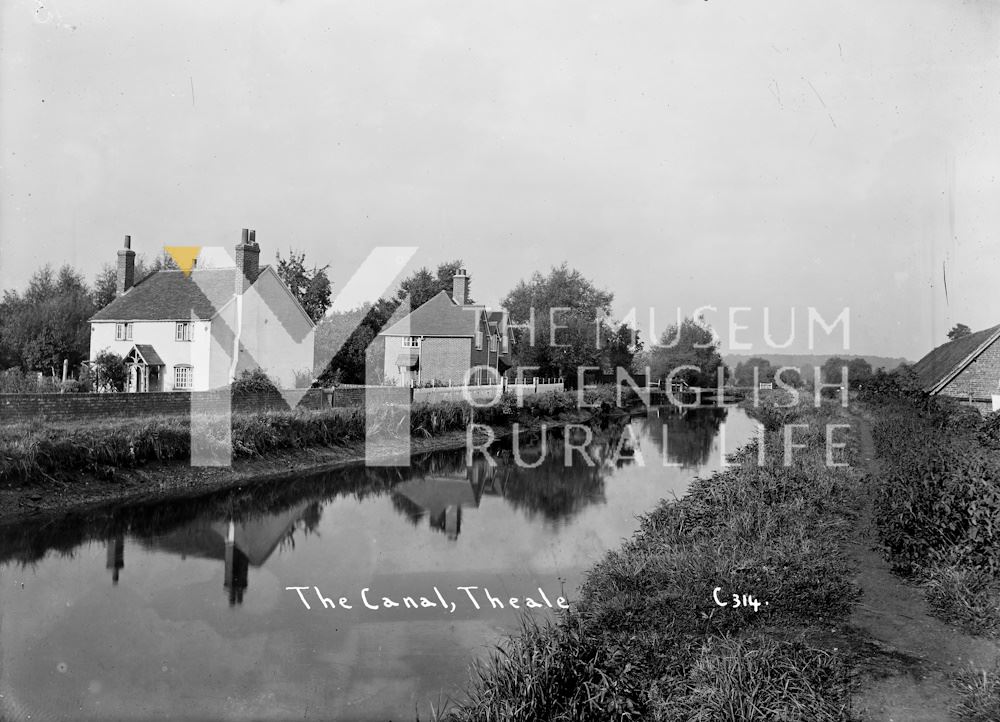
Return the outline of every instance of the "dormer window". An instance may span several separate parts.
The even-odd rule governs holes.
[[[116,324],[116,340],[122,341],[123,340],[132,340],[133,337],[132,332],[133,323],[121,322]]]
[[[193,325],[191,322],[177,322],[175,326],[175,341],[191,341],[192,337]]]
[[[407,337],[403,337],[402,344],[402,348],[419,348],[420,344],[420,337],[412,336]]]

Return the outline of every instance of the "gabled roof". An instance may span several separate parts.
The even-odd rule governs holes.
[[[190,320],[193,315],[200,320],[210,320],[235,294],[235,268],[193,270],[187,278],[181,270],[160,270],[149,275],[94,315],[90,321],[140,321],[163,320]]]
[[[383,336],[427,336],[450,337],[473,337],[477,329],[477,323],[484,309],[482,306],[472,305],[458,306],[446,291],[442,291],[379,334]]]
[[[913,367],[924,390],[934,394],[942,389],[1000,337],[1000,324],[991,328],[979,331],[937,347],[917,362]]]
[[[133,353],[144,363],[149,366],[161,366],[165,365],[161,358],[155,350],[153,346],[149,344],[135,344],[125,357],[127,361]]]

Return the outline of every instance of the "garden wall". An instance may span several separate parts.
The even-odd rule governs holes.
[[[112,393],[64,393],[0,394],[0,423],[14,423],[38,420],[64,422],[157,416],[176,416],[189,414],[193,403],[198,407],[208,409],[223,402],[229,390],[198,392]],[[234,414],[295,408],[322,408],[325,404],[322,390],[289,390],[287,402],[279,392],[244,393],[232,397],[231,409]]]

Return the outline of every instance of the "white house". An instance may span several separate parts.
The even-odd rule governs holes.
[[[125,237],[125,249],[118,251],[118,296],[91,318],[90,360],[106,349],[125,358],[129,369],[128,391],[206,390],[224,386],[246,369],[263,369],[280,388],[294,388],[297,374],[312,374],[315,325],[271,266],[260,267],[255,232],[243,229],[242,241],[235,249],[236,266],[157,271],[134,284],[135,253],[130,247],[130,237]]]

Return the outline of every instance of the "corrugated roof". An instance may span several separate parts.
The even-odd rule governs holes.
[[[90,320],[99,321],[185,320],[194,316],[199,319],[211,319],[235,294],[235,268],[193,270],[188,278],[180,270],[160,270],[149,275],[124,294],[96,313]]]
[[[398,321],[379,335],[386,336],[429,336],[452,337],[471,337],[475,335],[477,319],[483,307],[470,305],[457,306],[446,291],[442,291]]]
[[[1000,324],[991,328],[976,332],[964,337],[944,344],[936,348],[919,360],[913,367],[923,388],[928,391],[935,392],[945,385],[960,371],[1000,338]]]

